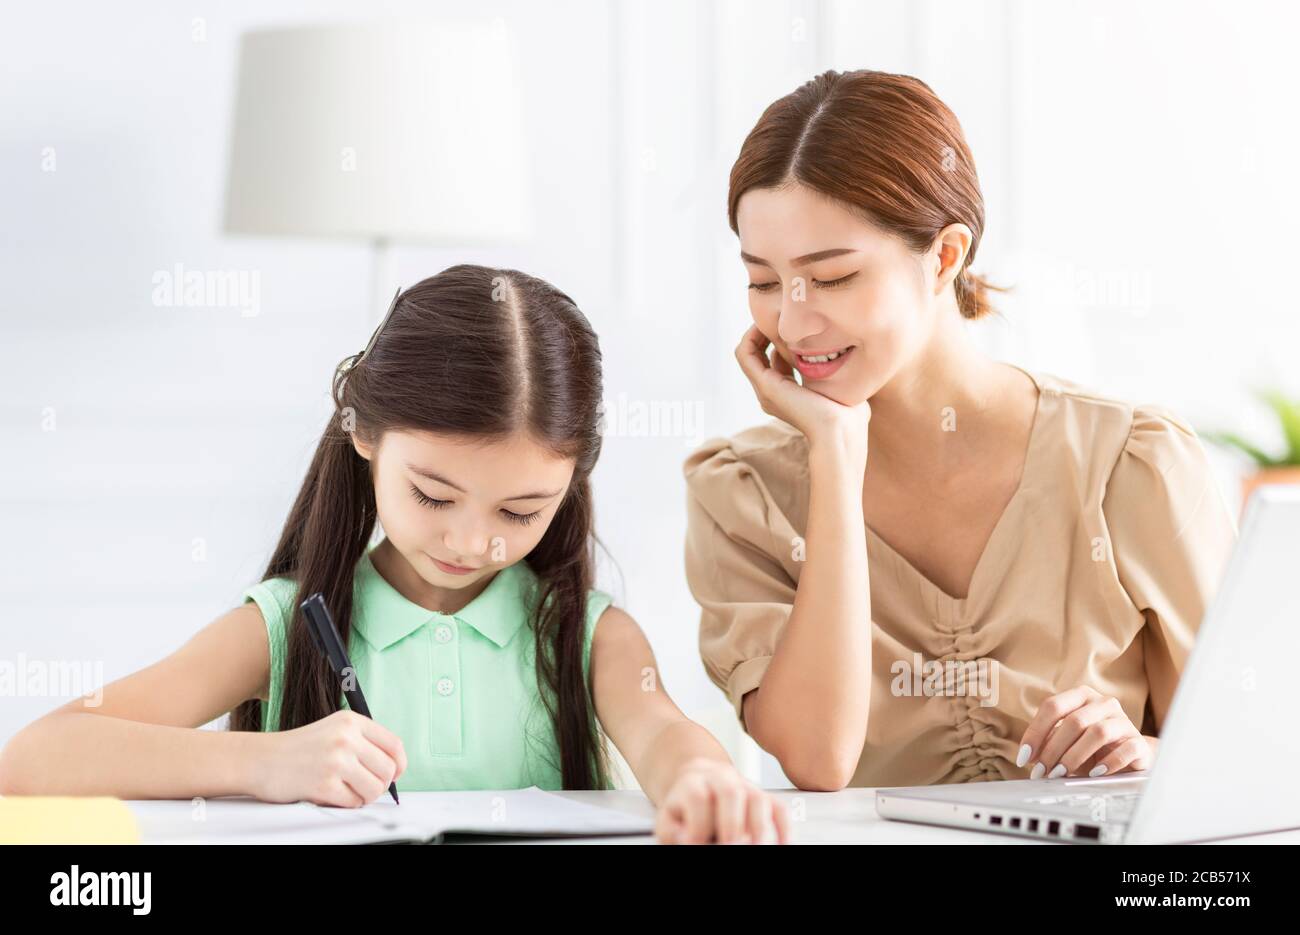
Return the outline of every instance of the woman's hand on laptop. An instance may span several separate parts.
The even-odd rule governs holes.
[[[1029,778],[1108,775],[1127,770],[1146,770],[1153,764],[1158,739],[1141,734],[1124,712],[1120,703],[1115,697],[1104,695],[1089,686],[1082,686],[1047,697],[1040,707],[1023,735],[1016,762],[1017,768],[1035,762]]]

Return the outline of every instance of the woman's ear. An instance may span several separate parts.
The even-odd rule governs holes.
[[[966,225],[958,223],[947,225],[936,237],[932,249],[936,259],[936,294],[954,280],[964,265],[973,237],[972,233]]]
[[[354,431],[350,436],[354,448],[362,458],[368,461],[371,460],[373,453],[373,448],[361,440]]]

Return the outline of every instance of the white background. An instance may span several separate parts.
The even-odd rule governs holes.
[[[700,407],[696,437],[609,437],[597,476],[599,534],[615,558],[600,580],[646,628],[675,699],[734,744],[726,700],[706,679],[696,649],[697,611],[683,580],[684,456],[698,440],[763,420],[731,356],[748,319],[738,247],[725,221],[726,176],[744,135],[766,105],[825,68],[874,68],[922,77],[960,117],[980,171],[988,218],[975,269],[1017,290],[995,298],[1006,318],[972,326],[989,353],[1135,400],[1165,404],[1202,429],[1231,425],[1266,442],[1280,441],[1248,389],[1272,381],[1297,394],[1293,219],[1298,216],[1295,7],[1280,3],[869,2],[761,0],[445,4],[242,1],[196,6],[159,2],[6,4],[0,36],[0,536],[0,659],[91,662],[110,681],[161,657],[232,605],[263,568],[329,411],[328,380],[338,360],[361,349],[380,310],[367,307],[371,253],[364,243],[233,238],[220,231],[238,36],[245,28],[406,16],[502,17],[518,42],[538,223],[535,241],[508,249],[395,249],[395,276],[406,285],[459,261],[514,266],[551,280],[575,298],[603,337],[607,400]],[[154,306],[152,276],[174,268],[257,271],[261,313]],[[0,696],[0,741],[65,698]],[[1228,501],[1237,505],[1238,462],[1211,451]],[[763,781],[781,781],[768,760]]]

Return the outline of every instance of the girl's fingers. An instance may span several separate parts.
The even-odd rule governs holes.
[[[382,750],[396,763],[397,770],[395,778],[400,777],[407,767],[407,760],[402,741],[398,735],[369,718],[365,718],[362,729],[365,737]]]
[[[655,825],[655,832],[656,838],[659,843],[668,845],[680,843],[681,833],[683,825],[683,817],[679,808],[674,805],[666,805],[659,809]]]
[[[773,796],[769,796],[772,812],[777,831],[778,843],[787,845],[792,839],[789,812],[785,802]]]
[[[761,844],[784,844],[790,841],[790,821],[787,807],[774,797],[745,783],[699,781],[680,789],[659,809],[655,824],[655,835],[658,842],[664,844],[718,843]]]
[[[387,790],[387,783],[365,766],[358,758],[343,772],[342,777],[347,784],[362,800],[360,804],[366,804],[375,800]]]
[[[732,767],[713,764],[709,769],[688,770],[678,779],[659,808],[655,823],[656,838],[662,843],[786,843],[789,838],[789,817],[784,805],[768,794],[750,785]]]
[[[354,781],[349,777],[344,776],[336,780],[337,786],[337,792],[334,803],[341,807],[354,808],[362,806],[366,803],[366,798],[355,786],[364,784],[357,782],[354,786]]]
[[[756,844],[777,843],[778,836],[772,812],[772,799],[758,789],[751,789],[746,797],[746,825],[750,840]]]
[[[715,836],[714,806],[706,784],[701,780],[695,780],[683,791],[679,800],[683,819],[683,827],[680,839],[681,843],[710,843]]]
[[[375,744],[363,741],[357,751],[357,758],[360,764],[380,781],[384,788],[397,777],[396,764],[386,750]]]
[[[716,839],[718,843],[738,843],[747,832],[746,821],[746,798],[743,787],[728,781],[721,781],[712,789],[712,796],[716,811],[715,819]]]

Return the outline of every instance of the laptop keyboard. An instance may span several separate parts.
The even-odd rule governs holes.
[[[1044,804],[1067,808],[1080,814],[1106,821],[1128,819],[1142,793],[1098,793],[1088,794],[1076,793],[1028,797],[1025,801],[1032,804]]]

